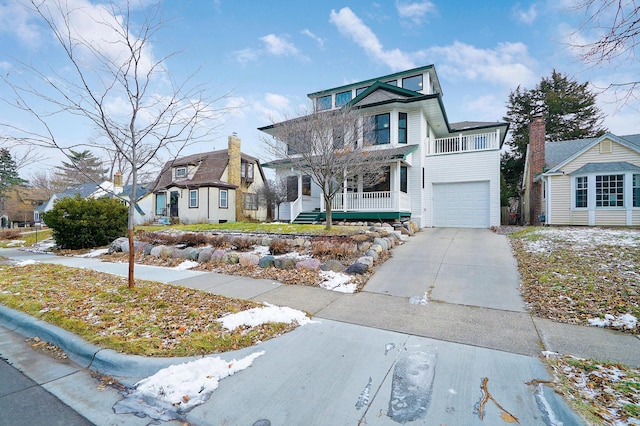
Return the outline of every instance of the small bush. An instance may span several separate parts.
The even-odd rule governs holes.
[[[328,257],[338,259],[345,259],[354,256],[357,252],[357,244],[350,242],[345,242],[338,240],[331,240],[328,239],[324,240],[317,240],[312,242],[311,248],[311,252],[314,257]]]
[[[293,250],[289,241],[285,239],[273,239],[269,245],[269,249],[270,253],[274,255],[290,253]]]
[[[7,229],[0,232],[0,240],[10,240],[17,239],[22,236],[21,235],[20,231],[18,230],[11,229]]]
[[[52,233],[58,247],[62,249],[76,249],[97,247],[107,245],[117,238],[127,235],[127,207],[117,200],[105,197],[97,199],[83,199],[78,195],[73,198],[69,197],[59,200],[50,211],[44,213],[43,219],[47,226],[52,229]]]
[[[246,251],[252,249],[254,245],[253,241],[251,239],[244,237],[235,237],[231,239],[230,243],[235,250],[240,251]]]
[[[206,243],[211,246],[215,248],[225,248],[229,245],[227,237],[220,235],[207,234],[206,239]]]

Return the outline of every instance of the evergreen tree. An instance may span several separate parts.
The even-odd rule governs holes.
[[[109,168],[103,168],[102,161],[93,155],[89,150],[79,151],[70,150],[69,158],[70,162],[62,162],[62,166],[57,166],[55,175],[60,184],[65,187],[73,186],[85,183],[100,183],[106,179],[106,173]]]
[[[533,89],[527,89],[518,87],[510,93],[507,108],[507,113],[504,120],[510,123],[511,138],[506,142],[510,150],[503,155],[501,161],[501,170],[505,179],[505,189],[509,198],[516,195],[524,170],[525,156],[529,138],[528,127],[533,118],[538,115],[542,115],[545,120],[547,141],[555,141],[577,139],[599,136],[607,131],[602,125],[603,116],[596,104],[596,95],[589,90],[588,83],[579,83],[554,69],[550,77],[542,78],[541,82]]]
[[[16,164],[8,149],[0,149],[0,198],[4,198],[8,190],[17,185],[24,185],[28,182],[19,177]]]

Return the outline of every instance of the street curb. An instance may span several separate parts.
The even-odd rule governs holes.
[[[122,354],[110,349],[103,349],[82,339],[76,335],[56,326],[19,311],[0,305],[0,324],[10,330],[29,338],[38,337],[42,340],[57,346],[65,352],[71,360],[83,367],[108,375],[131,378],[142,378],[150,376],[162,369],[172,365],[192,361],[203,358],[203,356],[165,358],[156,358]]]

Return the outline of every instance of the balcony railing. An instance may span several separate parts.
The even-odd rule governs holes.
[[[406,193],[399,191],[377,191],[373,192],[354,192],[340,193],[336,194],[332,201],[332,211],[360,211],[364,212],[379,211],[409,211],[411,208],[410,197]],[[321,211],[326,211],[326,207],[323,199],[321,199]]]
[[[500,133],[498,129],[494,132],[490,133],[463,135],[465,134],[460,134],[456,136],[432,140],[429,146],[429,154],[434,155],[469,152],[499,149]]]

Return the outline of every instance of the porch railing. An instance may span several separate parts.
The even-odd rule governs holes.
[[[399,191],[376,191],[372,192],[354,192],[340,193],[336,194],[331,203],[332,211],[409,211],[411,207],[409,194]],[[323,198],[321,198],[321,211],[326,211],[326,207]]]
[[[429,154],[433,155],[468,152],[499,149],[500,133],[498,128],[495,132],[487,133],[466,135],[462,134],[455,136],[444,138],[434,139],[429,145]]]
[[[289,203],[290,215],[290,222],[293,222],[302,211],[302,198],[298,197],[296,200]]]

